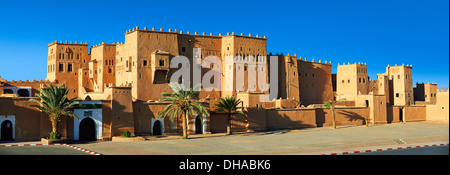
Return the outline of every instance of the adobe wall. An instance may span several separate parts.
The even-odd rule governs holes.
[[[402,107],[396,106],[389,106],[391,105],[387,106],[387,122],[390,123],[396,123],[400,122],[400,111]]]
[[[436,104],[430,104],[426,105],[426,120],[429,121],[433,121],[440,122],[449,123],[449,92],[448,90],[446,91],[439,91],[435,94],[437,94],[436,99]]]
[[[136,134],[141,135],[152,135],[151,120],[157,118],[157,114],[163,110],[169,103],[162,103],[142,102],[134,102],[133,105],[135,130]],[[164,124],[165,132],[168,133],[177,133],[179,129],[181,133],[182,131],[182,126],[181,119],[178,118],[180,117],[175,117],[174,120],[177,124],[176,130],[171,129],[170,124],[171,123],[169,117],[168,117],[164,119]]]
[[[327,63],[320,63],[321,61],[320,59],[319,62],[314,62],[314,58],[312,62],[303,61],[298,59],[298,67],[299,65],[298,73],[299,77],[301,77],[299,82],[300,92],[300,100],[305,106],[311,104],[322,104],[329,100],[333,100],[333,91],[331,77],[331,66],[332,68],[331,62]]]
[[[138,135],[152,135],[152,126],[151,128],[152,119],[157,119],[157,115],[170,103],[156,102],[133,102],[133,109],[134,123],[135,133]],[[164,123],[164,133],[182,133],[183,130],[182,125],[182,120],[181,116],[175,117],[172,124],[170,120],[170,116],[168,116],[163,119]],[[188,133],[195,133],[194,128],[194,121],[193,117],[190,117],[188,123]],[[209,132],[210,122],[210,117],[207,117],[205,122],[206,126],[206,132]],[[206,102],[202,104],[208,109],[208,105]]]
[[[405,116],[406,120],[406,122],[423,121],[427,120],[426,119],[426,106],[405,106],[404,109]]]
[[[56,85],[58,84],[54,81],[55,82],[51,82],[48,80],[42,80],[36,81],[37,80],[28,81],[30,80],[21,81],[23,80],[16,81],[12,80],[14,81],[4,81],[2,87],[0,84],[0,96],[4,93],[4,89],[6,89],[9,87],[30,87],[31,89],[31,97],[35,97],[36,94],[40,92],[39,91],[38,89],[42,87],[46,86],[49,84]]]
[[[288,55],[273,55],[271,53],[266,57],[276,56],[278,59],[278,97],[293,99],[299,101],[306,106],[310,104],[322,104],[329,100],[334,99],[333,94],[333,87],[331,71],[331,63],[323,63],[320,59],[317,63],[313,58],[311,62],[304,58],[297,59],[297,55],[292,56]]]
[[[101,101],[102,105],[102,130],[103,140],[109,140],[114,136],[112,133],[112,107],[112,101],[110,100],[103,100]],[[73,130],[73,126],[71,130],[72,132]]]
[[[248,130],[251,131],[260,131],[267,130],[267,116],[266,109],[262,108],[247,108],[248,123]]]
[[[111,135],[114,136],[118,136],[122,135],[125,130],[129,130],[134,136],[134,127],[133,108],[131,92],[131,87],[112,87],[111,110],[112,108],[111,115],[111,123],[112,121],[111,128]]]
[[[375,95],[373,96],[372,105],[370,105],[371,110],[370,121],[368,122],[372,123],[379,124],[384,124],[388,123],[388,117],[387,112],[388,110],[387,97],[383,95]]]
[[[273,129],[294,128],[306,128],[317,127],[316,122],[316,110],[314,109],[308,109],[304,108],[306,109],[270,109],[266,110],[266,128],[269,129]]]
[[[355,101],[336,101],[335,104],[337,106],[355,106]]]
[[[29,105],[37,103],[28,101],[31,98],[14,97],[16,98],[0,98],[0,116],[5,115],[15,115],[15,122],[14,126],[15,138],[16,141],[40,140],[41,136],[41,119],[45,117],[48,121],[47,117],[41,116],[41,112],[36,109],[29,107]]]
[[[210,121],[210,129],[211,133],[215,133],[226,132],[227,124],[227,115],[221,114],[217,114],[213,112],[211,112]],[[247,123],[245,117],[245,116],[239,114],[233,115],[232,114],[231,121],[232,127],[232,131],[235,132],[237,131],[242,132],[246,131],[247,126],[246,128]]]
[[[336,108],[335,109],[335,116],[336,124],[337,126],[352,125],[360,125],[365,124],[365,116],[369,117],[370,115],[370,108],[362,107],[348,107],[342,108],[338,107]],[[321,108],[317,108],[316,110],[317,116],[317,126],[332,126],[332,115],[331,110]]]

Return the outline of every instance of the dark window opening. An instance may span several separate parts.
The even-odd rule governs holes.
[[[72,70],[72,64],[68,64],[68,72],[72,72],[73,68]]]
[[[64,64],[60,63],[59,66],[59,72],[63,72],[64,70]]]

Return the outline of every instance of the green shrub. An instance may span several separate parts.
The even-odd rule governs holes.
[[[127,131],[124,131],[122,137],[131,137],[131,132],[129,130],[125,130]]]
[[[61,139],[61,134],[60,133],[56,133],[50,132],[49,135],[49,140],[54,140]]]

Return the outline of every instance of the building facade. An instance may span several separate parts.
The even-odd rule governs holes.
[[[62,84],[66,89],[70,89],[69,98],[79,98],[81,105],[73,110],[81,120],[63,117],[58,129],[64,137],[76,140],[108,140],[128,130],[134,135],[157,135],[171,133],[182,133],[181,118],[176,117],[174,121],[155,117],[169,104],[160,102],[162,92],[170,92],[169,84],[172,77],[180,76],[178,82],[189,81],[192,88],[198,83],[207,84],[213,90],[202,88],[198,100],[211,112],[208,117],[194,115],[189,122],[189,133],[194,134],[205,134],[215,132],[224,132],[226,127],[226,117],[213,111],[215,100],[227,96],[233,96],[242,100],[248,117],[234,115],[232,125],[235,130],[246,131],[287,128],[322,127],[331,125],[330,112],[322,107],[328,100],[336,100],[337,125],[360,125],[366,123],[384,123],[431,120],[448,122],[448,91],[437,91],[435,84],[418,85],[414,91],[412,81],[412,66],[388,66],[385,73],[377,74],[377,80],[369,79],[366,64],[338,64],[336,77],[332,78],[332,62],[298,57],[297,54],[267,53],[267,37],[229,33],[221,35],[191,33],[170,29],[166,31],[136,27],[125,32],[125,42],[103,43],[89,47],[87,42],[57,41],[48,44],[47,73],[47,80],[19,81],[8,81],[0,78],[0,131],[2,140],[38,140],[42,137],[47,137],[51,127],[46,115],[30,106],[33,102],[27,101],[49,84],[57,85]],[[272,93],[276,94],[263,101],[261,97]],[[179,74],[181,69],[187,69],[189,73]],[[178,62],[183,59],[189,62]]]

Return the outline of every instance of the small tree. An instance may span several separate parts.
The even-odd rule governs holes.
[[[60,134],[57,133],[57,127],[60,120],[61,116],[66,116],[73,117],[79,120],[78,116],[77,116],[70,110],[78,104],[75,98],[69,100],[67,97],[71,89],[67,90],[64,88],[62,88],[62,85],[56,86],[49,84],[47,88],[39,88],[40,94],[36,94],[37,99],[32,99],[28,100],[38,103],[38,105],[30,105],[30,106],[38,109],[47,114],[52,125],[52,131],[50,134],[51,139],[60,139]]]
[[[336,129],[335,111],[335,101],[333,100],[328,100],[324,105],[325,109],[330,109],[332,113],[332,117],[333,129]]]
[[[195,102],[192,100],[198,98],[199,91],[194,91],[193,89],[198,89],[201,84],[197,85],[192,89],[186,89],[183,84],[172,83],[168,86],[174,93],[163,92],[162,94],[163,98],[162,98],[161,102],[170,102],[170,104],[164,108],[165,109],[158,114],[158,118],[163,118],[170,115],[170,119],[173,123],[174,117],[182,115],[183,117],[182,123],[183,129],[183,138],[188,138],[187,127],[187,123],[190,117],[192,117],[195,111],[199,116],[208,115],[208,112],[201,103]]]
[[[218,104],[215,107],[215,112],[228,115],[227,116],[227,135],[231,135],[232,134],[231,127],[231,116],[234,114],[240,114],[246,116],[246,114],[242,112],[243,107],[239,107],[239,104],[243,102],[239,99],[235,99],[234,97],[231,96],[231,97],[226,96],[228,97],[221,97],[220,99],[216,100]]]

